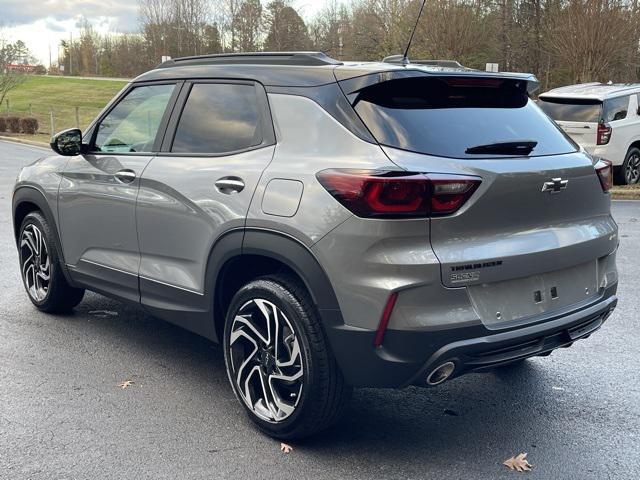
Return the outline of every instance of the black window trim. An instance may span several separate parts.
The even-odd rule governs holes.
[[[89,138],[88,146],[86,154],[91,155],[128,156],[155,156],[160,151],[162,140],[164,137],[166,129],[181,92],[182,92],[185,82],[181,80],[155,80],[157,81],[133,82],[129,84],[109,103],[105,109],[92,123],[87,130]],[[175,87],[165,109],[154,140],[152,151],[148,152],[108,152],[98,151],[94,149],[99,125],[124,98],[132,91],[137,88],[147,86],[153,86],[155,85],[174,85]]]
[[[156,155],[161,156],[184,157],[224,157],[239,154],[272,146],[276,144],[276,140],[272,117],[265,88],[259,81],[216,78],[199,79],[186,79],[166,128],[160,149]],[[195,84],[210,84],[243,85],[254,86],[259,104],[260,119],[263,136],[261,144],[234,151],[218,153],[186,152],[171,152],[178,125],[192,88]]]

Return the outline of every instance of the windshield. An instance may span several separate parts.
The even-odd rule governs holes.
[[[483,151],[473,147],[497,144],[534,145],[527,155],[536,156],[575,152],[576,147],[527,96],[525,81],[496,78],[459,76],[461,77],[425,77],[397,79],[379,83],[361,90],[354,101],[354,108],[380,144],[431,155],[458,158],[477,158],[503,156],[523,156],[515,149],[503,149],[487,148]]]
[[[568,121],[592,123],[598,123],[602,117],[602,102],[595,100],[590,100],[566,99],[545,97],[539,99],[538,106],[553,119],[557,121]]]

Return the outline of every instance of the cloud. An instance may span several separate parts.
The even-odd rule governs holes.
[[[79,17],[84,17],[91,23],[108,21],[114,30],[123,31],[137,31],[137,2],[130,0],[46,0],[36,1],[14,0],[1,0],[1,7],[2,13],[0,20],[4,27],[12,27],[33,24],[41,20],[46,20],[47,28],[52,26],[51,30],[56,31],[61,27],[60,23],[72,20],[77,21]]]
[[[45,28],[53,32],[65,32],[67,27],[63,24],[59,23],[56,21],[51,19],[47,19],[45,22]]]

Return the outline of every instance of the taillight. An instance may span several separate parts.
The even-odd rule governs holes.
[[[612,188],[613,184],[613,173],[612,162],[604,159],[599,159],[597,163],[594,166],[604,192],[608,192]]]
[[[443,174],[426,174],[396,171],[340,169],[330,169],[318,172],[317,177],[324,188],[349,210],[358,216],[368,218],[414,218],[452,214],[459,209],[473,193],[481,182],[479,177]]]
[[[599,123],[597,129],[597,145],[607,145],[611,137],[612,129],[609,124],[605,123]]]

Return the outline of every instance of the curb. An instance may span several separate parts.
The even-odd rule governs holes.
[[[637,191],[629,191],[628,193],[624,192],[612,192],[611,197],[614,200],[633,200],[640,201],[640,191],[635,190]]]
[[[18,137],[14,137],[0,136],[0,140],[5,141],[21,144],[24,144],[44,148],[49,149],[50,147],[48,143],[41,142],[30,140],[22,139]]]

